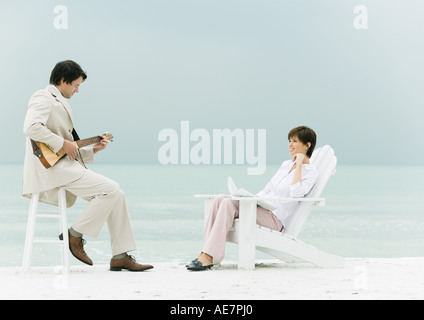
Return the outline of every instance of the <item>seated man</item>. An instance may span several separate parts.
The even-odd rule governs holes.
[[[97,237],[106,221],[110,232],[112,253],[113,257],[110,262],[110,270],[117,271],[124,269],[132,271],[143,271],[154,267],[150,265],[144,265],[136,263],[134,258],[126,253],[136,249],[136,245],[128,213],[124,194],[117,183],[110,179],[94,172],[86,168],[84,162],[92,162],[95,153],[105,149],[108,143],[103,135],[101,141],[90,147],[78,149],[72,141],[78,140],[73,123],[72,111],[66,99],[70,99],[73,95],[79,91],[79,87],[88,76],[77,63],[69,60],[58,63],[52,70],[49,87],[34,93],[30,100],[24,124],[24,132],[27,137],[22,192],[24,196],[30,197],[32,193],[40,193],[40,201],[54,205],[58,204],[57,188],[66,189],[67,207],[72,206],[78,196],[88,201],[88,205],[69,230],[69,245],[71,253],[79,260],[89,265],[94,264],[84,250],[83,234],[93,237]],[[53,166],[47,169],[33,153],[33,141],[43,143],[55,153],[62,149],[67,155]]]

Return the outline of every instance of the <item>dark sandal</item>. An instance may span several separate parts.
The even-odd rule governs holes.
[[[191,271],[203,271],[208,270],[213,267],[213,264],[205,266],[203,266],[201,262],[196,259],[197,260],[193,260],[190,264],[187,265],[187,269]]]

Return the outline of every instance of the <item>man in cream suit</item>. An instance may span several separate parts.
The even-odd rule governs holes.
[[[151,265],[144,265],[136,263],[134,258],[126,253],[137,249],[128,213],[124,194],[116,182],[86,168],[84,163],[93,162],[94,154],[106,148],[108,142],[105,138],[100,142],[92,146],[79,149],[71,142],[74,141],[72,111],[66,99],[70,99],[73,95],[79,91],[79,87],[87,77],[85,73],[78,64],[70,60],[58,62],[52,71],[49,86],[34,93],[30,100],[24,124],[24,132],[27,138],[22,190],[23,196],[30,197],[32,193],[40,192],[40,201],[54,205],[58,204],[57,187],[66,189],[67,207],[72,206],[78,196],[88,201],[88,205],[69,230],[70,251],[79,260],[90,265],[94,264],[84,250],[83,234],[93,237],[97,237],[106,221],[110,232],[112,253],[113,257],[110,262],[110,270],[117,271],[124,269],[132,271],[142,271],[153,268]],[[44,143],[55,153],[62,149],[68,155],[47,170],[34,154],[31,140]]]

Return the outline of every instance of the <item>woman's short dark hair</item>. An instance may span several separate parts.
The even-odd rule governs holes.
[[[307,151],[306,155],[310,158],[311,157],[313,152],[316,145],[316,141],[317,139],[316,134],[313,130],[308,127],[304,126],[301,126],[294,128],[289,132],[288,137],[289,141],[292,138],[297,137],[303,144],[307,145],[308,141],[311,145]]]
[[[55,85],[59,85],[62,79],[63,79],[65,83],[70,84],[74,81],[81,77],[83,78],[83,82],[87,77],[87,75],[77,63],[71,60],[68,60],[57,63],[51,73],[50,80],[50,84]]]

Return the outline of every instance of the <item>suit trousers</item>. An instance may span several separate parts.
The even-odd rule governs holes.
[[[226,195],[220,195],[214,198],[209,215],[206,222],[203,243],[202,252],[206,253],[213,257],[215,262],[219,262],[223,260],[225,253],[225,249],[226,237],[233,224],[235,218],[239,216],[239,200],[232,200],[230,196]],[[275,230],[282,231],[283,226],[280,220],[270,211],[258,206],[257,211],[256,224]]]
[[[115,255],[135,250],[136,245],[127,208],[125,196],[118,183],[88,169],[84,171],[83,176],[76,180],[60,187],[67,191],[89,202],[87,206],[71,227],[78,232],[96,238],[99,234],[106,221],[109,228],[112,254]]]

